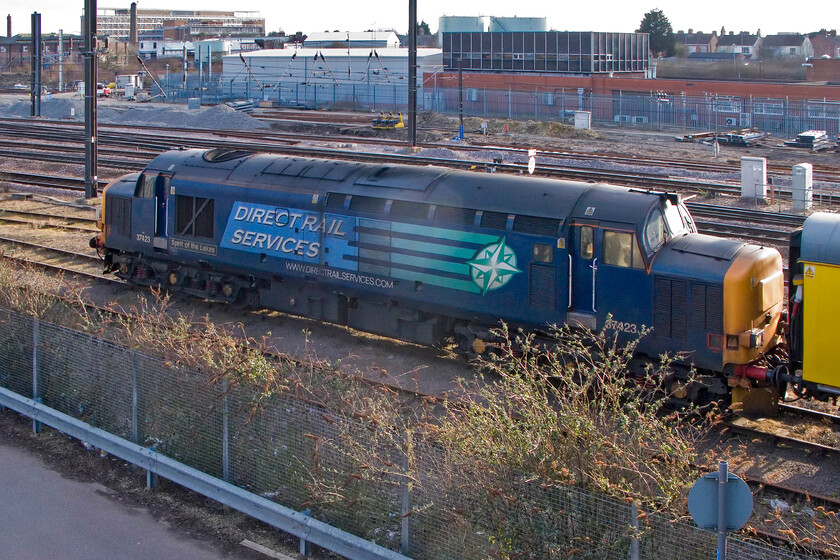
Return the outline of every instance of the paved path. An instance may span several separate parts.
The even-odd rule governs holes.
[[[253,553],[243,551],[242,555],[225,555],[207,544],[180,533],[155,519],[143,508],[132,507],[110,498],[111,491],[99,484],[69,480],[50,468],[28,450],[8,445],[0,445],[0,559],[17,560],[138,560],[143,559],[212,560],[225,558],[231,560],[254,558]]]

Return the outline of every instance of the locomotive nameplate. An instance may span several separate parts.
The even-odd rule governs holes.
[[[217,255],[218,247],[212,244],[197,241],[174,238],[169,238],[169,245],[170,249],[184,250],[213,256]]]

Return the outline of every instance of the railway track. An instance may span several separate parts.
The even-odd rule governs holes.
[[[525,163],[494,163],[455,159],[421,157],[416,155],[387,155],[334,149],[296,146],[302,139],[322,142],[326,139],[334,141],[349,140],[344,138],[309,135],[295,135],[249,131],[245,133],[223,131],[224,136],[240,138],[239,141],[183,135],[183,130],[180,135],[146,134],[138,132],[129,134],[100,132],[101,144],[114,144],[135,147],[169,149],[177,147],[221,147],[335,159],[349,159],[381,163],[385,160],[424,165],[437,165],[465,169],[484,166],[493,170],[521,173],[525,171]],[[536,173],[540,175],[581,180],[594,180],[670,190],[682,190],[697,193],[740,194],[740,185],[715,182],[706,182],[663,175],[575,168],[547,163],[537,166]],[[66,127],[79,127],[80,123],[49,121],[34,126],[28,121],[24,127],[18,119],[0,119],[0,135],[22,135],[30,138],[40,134],[42,139],[54,141],[56,134],[63,134],[67,140],[81,140],[81,131],[68,137]],[[827,204],[840,204],[840,195],[826,191],[817,194]],[[366,143],[388,144],[394,146],[403,146],[401,142],[364,139]],[[791,194],[788,189],[778,189],[774,196],[790,200]],[[563,157],[567,152],[541,151],[540,156]],[[172,127],[143,127],[139,130],[172,131]],[[644,166],[652,165],[648,160],[632,159],[635,165]],[[489,148],[483,146],[457,147],[464,151]],[[420,144],[425,147],[442,147],[442,144]],[[599,158],[599,154],[587,154],[589,160]],[[511,148],[493,146],[499,150],[511,150]],[[215,131],[198,131],[210,135]],[[585,154],[577,154],[577,158],[583,158]],[[668,160],[651,160],[660,163]]]

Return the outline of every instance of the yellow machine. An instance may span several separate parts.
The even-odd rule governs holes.
[[[390,130],[404,128],[405,126],[401,113],[398,113],[397,117],[394,117],[392,112],[388,112],[387,118],[383,111],[379,116],[374,119],[372,123],[372,128],[379,130]]]
[[[800,371],[804,388],[808,393],[840,395],[840,344],[835,323],[840,314],[840,214],[815,213],[806,220],[801,233],[797,255],[796,239],[792,239],[790,265],[795,272],[789,298],[791,321],[791,366],[798,375]]]

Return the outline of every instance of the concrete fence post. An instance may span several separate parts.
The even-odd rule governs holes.
[[[630,511],[632,534],[632,539],[630,545],[629,560],[640,560],[640,549],[638,511],[638,506],[636,502],[632,502],[630,505]]]
[[[225,482],[229,482],[229,431],[229,415],[230,411],[229,394],[229,383],[227,379],[224,379],[222,384],[223,394],[222,427],[222,470],[223,474],[222,478]]]
[[[137,351],[133,351],[132,354],[132,442],[139,445],[139,379],[140,357]]]
[[[40,324],[38,319],[34,317],[33,322],[32,353],[32,396],[33,400],[40,403],[41,401],[39,386],[39,351],[40,339],[39,326]],[[41,432],[42,424],[38,421],[33,419],[32,427],[33,433],[38,434]]]

